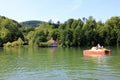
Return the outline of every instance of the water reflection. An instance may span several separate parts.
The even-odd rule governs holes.
[[[50,52],[51,53],[55,53],[57,51],[58,47],[51,47],[49,48]]]
[[[84,60],[93,62],[94,63],[98,64],[102,64],[105,63],[103,64],[107,63],[108,56],[98,56],[92,57],[84,56]]]
[[[16,48],[10,48],[0,49],[0,79],[3,80],[119,80],[120,78],[119,73],[120,75],[120,69],[119,60],[120,62],[119,54],[117,53],[114,55],[97,57],[86,57],[82,55],[82,50],[78,48],[44,48],[30,47],[32,48],[26,47],[21,47],[23,48],[18,47]],[[112,50],[113,54],[115,51]],[[118,50],[117,52],[119,52]]]

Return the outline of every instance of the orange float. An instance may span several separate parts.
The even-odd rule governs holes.
[[[108,55],[112,52],[109,50],[104,48],[96,49],[94,46],[92,49],[88,50],[84,50],[83,53],[84,56],[103,56]]]

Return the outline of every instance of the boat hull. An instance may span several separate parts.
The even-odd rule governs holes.
[[[109,50],[100,50],[102,51],[96,50],[84,50],[83,53],[84,56],[102,56],[109,55],[111,51]]]

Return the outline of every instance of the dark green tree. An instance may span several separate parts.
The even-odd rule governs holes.
[[[84,24],[82,29],[84,33],[84,37],[82,38],[84,42],[85,45],[94,45],[94,42],[95,38],[94,37],[97,24],[96,23],[95,18],[94,20],[92,16],[91,16],[86,20],[86,24]]]
[[[18,28],[22,27],[20,25],[20,24],[15,21],[5,17],[1,16],[0,17],[0,22],[1,20],[0,25],[0,37],[2,40],[2,42],[0,46],[3,46],[3,44],[8,42],[8,41],[12,42],[17,40],[19,37],[23,39],[24,39],[24,38],[21,32]]]

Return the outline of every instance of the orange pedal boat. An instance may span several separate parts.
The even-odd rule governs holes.
[[[84,56],[103,56],[108,55],[112,52],[109,50],[104,48],[96,49],[96,47],[91,48],[93,49],[88,50],[84,50],[83,53]]]

